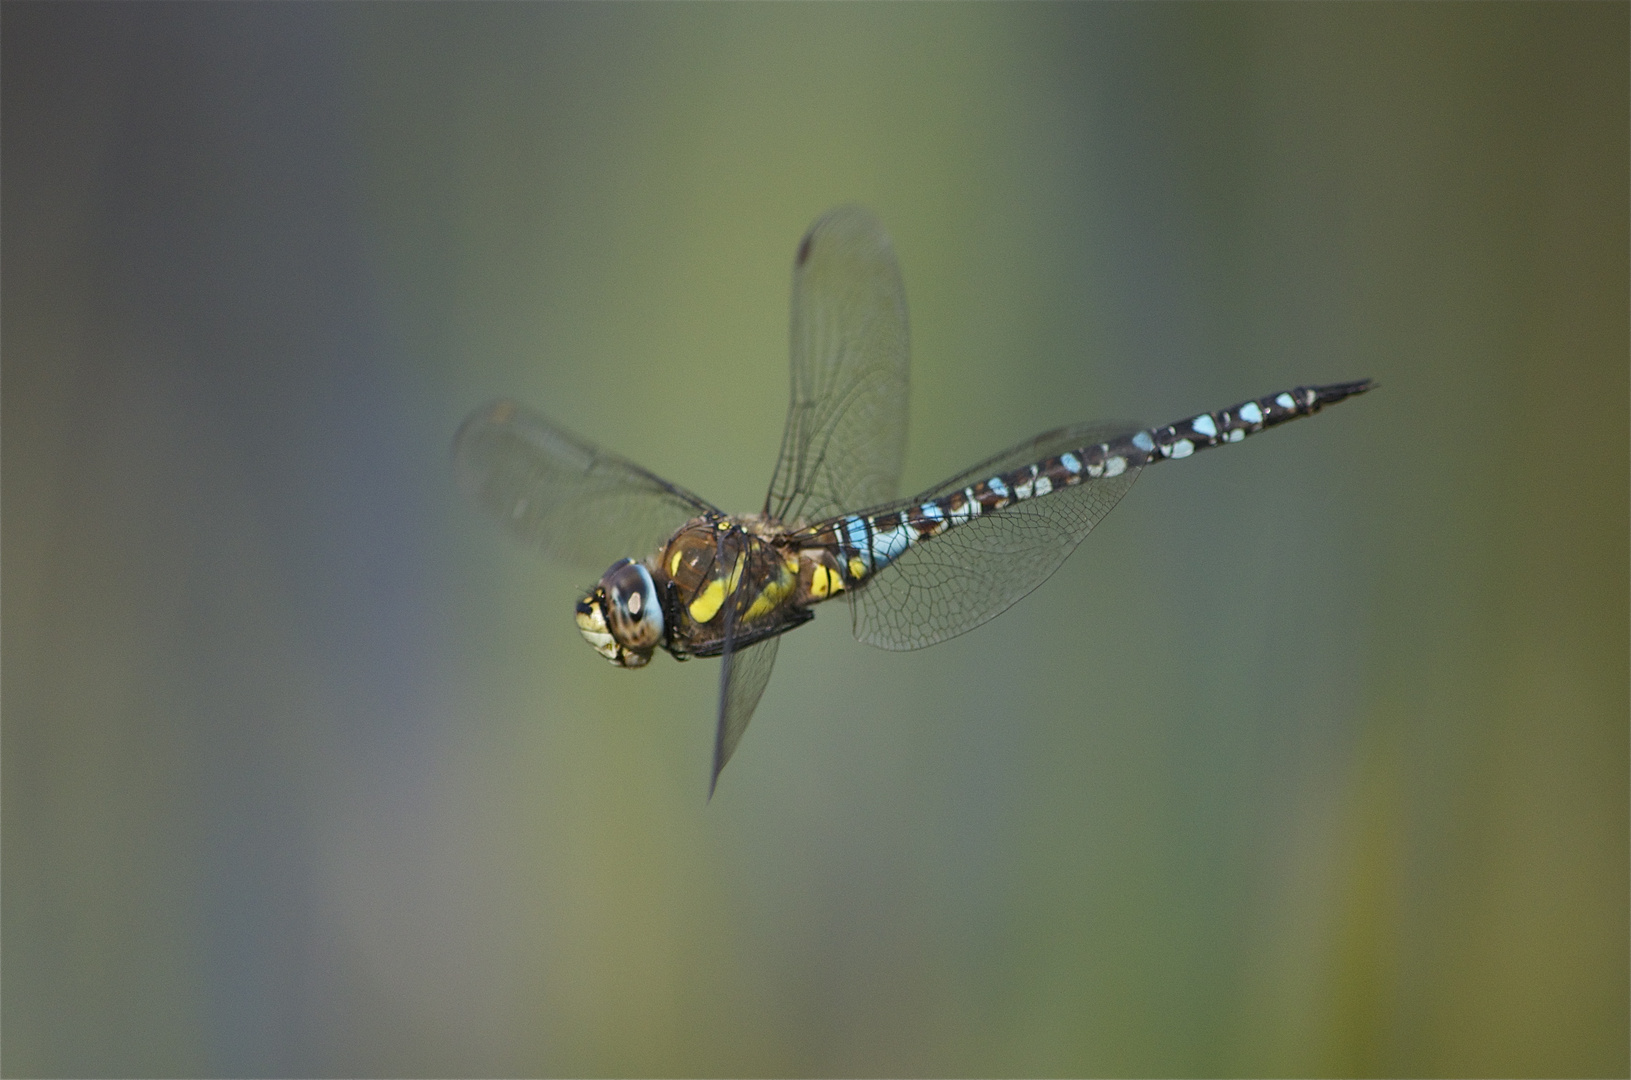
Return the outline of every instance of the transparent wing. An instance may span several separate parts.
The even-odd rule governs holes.
[[[458,482],[473,501],[517,537],[555,556],[597,572],[620,557],[642,558],[687,520],[713,510],[708,503],[512,402],[498,401],[476,410],[462,424],[452,443]]]
[[[876,218],[860,207],[841,207],[818,219],[801,242],[794,261],[791,321],[791,400],[781,449],[764,511],[778,520],[815,520],[895,499],[905,452],[909,349],[904,290],[891,241]]]
[[[855,637],[866,643],[892,650],[916,650],[964,633],[997,616],[1044,582],[1131,487],[1141,469],[1135,467],[1114,478],[1094,479],[984,515],[917,544],[850,594]],[[903,505],[920,503],[1036,461],[1137,431],[1137,423],[1102,423],[1058,429],[1021,443],[926,491]]]
[[[736,631],[741,611],[746,607],[750,593],[749,584],[745,579],[737,589],[727,610],[726,640],[722,660],[718,719],[713,767],[709,790],[710,799],[716,787],[719,776],[738,744],[769,681],[779,646],[780,636],[769,637],[740,649],[735,648]]]

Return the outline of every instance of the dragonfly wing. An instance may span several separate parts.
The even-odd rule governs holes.
[[[740,616],[750,591],[745,580],[738,588],[727,611],[727,631],[722,661],[718,718],[712,774],[708,797],[713,795],[720,774],[736,748],[768,683],[776,658],[780,639],[778,635],[763,639],[740,649],[735,647]]]
[[[510,401],[498,401],[476,410],[462,423],[452,446],[459,484],[475,503],[518,538],[560,558],[598,572],[615,559],[626,556],[642,557],[689,519],[714,510],[707,502]]]
[[[997,616],[1044,582],[1131,487],[1141,469],[1133,467],[1113,478],[1093,479],[986,514],[915,544],[850,594],[855,637],[866,643],[892,650],[919,649],[962,634]],[[1043,459],[1138,431],[1137,424],[1115,423],[1065,427],[1017,445],[901,504],[907,508]]]
[[[791,397],[781,450],[766,500],[765,513],[779,520],[817,520],[862,506],[876,505],[896,498],[905,451],[909,365],[909,343],[904,290],[892,243],[876,217],[860,207],[840,207],[818,219],[797,247],[793,275],[790,340]]]

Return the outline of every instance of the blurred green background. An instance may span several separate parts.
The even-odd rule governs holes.
[[[1272,6],[119,6],[6,4],[3,10],[3,1069],[9,1074],[1627,1075],[1628,1065],[1628,9],[1625,4]],[[586,576],[514,546],[459,500],[447,448],[461,416],[492,395],[514,395],[735,511],[758,508],[784,417],[789,260],[810,219],[849,200],[873,206],[894,235],[912,308],[914,378],[907,488],[922,487],[1044,427],[1109,416],[1162,422],[1303,383],[1375,376],[1380,391],[1241,447],[1152,471],[1053,580],[997,622],[921,654],[885,654],[854,643],[841,609],[785,640],[775,680],[711,804],[712,663],[616,672],[582,644],[569,611]]]

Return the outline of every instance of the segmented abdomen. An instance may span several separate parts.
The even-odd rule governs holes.
[[[804,546],[831,551],[848,588],[891,563],[912,546],[982,515],[998,512],[1020,501],[1046,496],[1056,490],[1121,474],[1169,458],[1185,458],[1202,449],[1234,442],[1372,388],[1370,380],[1316,387],[1301,387],[1213,412],[1200,414],[1158,429],[1138,430],[1001,473],[952,493],[901,508],[869,515],[851,514],[812,526],[799,538]]]

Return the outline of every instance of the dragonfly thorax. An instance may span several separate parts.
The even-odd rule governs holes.
[[[656,648],[663,640],[665,620],[655,582],[645,566],[624,558],[610,567],[593,591],[577,603],[576,622],[585,639],[602,655],[616,665],[631,668],[641,667],[648,663]]]

